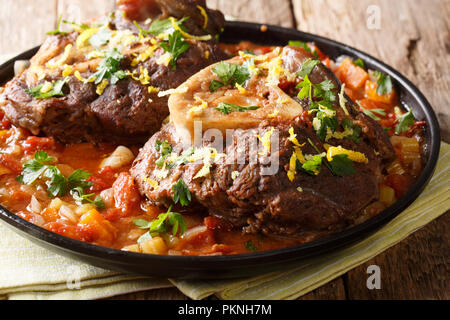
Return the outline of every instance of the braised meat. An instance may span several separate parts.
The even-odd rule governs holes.
[[[333,73],[302,47],[277,48],[265,56],[240,55],[226,62],[210,66],[188,79],[169,99],[171,122],[154,135],[141,150],[133,165],[131,171],[142,193],[153,203],[165,206],[173,205],[174,185],[182,178],[192,196],[191,206],[175,208],[179,210],[195,210],[200,206],[205,207],[211,215],[222,218],[249,233],[261,232],[268,235],[295,235],[340,230],[362,219],[362,210],[379,197],[378,188],[383,168],[394,156],[393,148],[386,133],[378,124],[355,108],[352,101],[345,95]],[[196,121],[201,121],[203,142],[192,145],[196,140]],[[244,81],[237,76],[240,71],[248,76]],[[233,74],[227,79],[220,70]],[[255,140],[260,143],[257,148],[252,147]]]
[[[208,16],[208,30],[214,32],[222,27],[224,22],[223,16],[206,8],[204,1],[147,1],[159,14],[155,17],[163,20],[142,21],[154,17],[149,10],[141,12],[138,23],[126,18],[129,7],[123,7],[125,14],[117,13],[104,23],[94,23],[90,25],[74,25],[75,31],[68,33],[56,31],[54,35],[49,36],[31,61],[31,66],[8,83],[0,97],[0,106],[9,120],[14,124],[29,130],[34,134],[42,133],[65,143],[75,143],[83,141],[106,141],[124,144],[144,143],[160,126],[169,113],[165,91],[175,88],[196,72],[211,64],[227,57],[219,48],[215,39],[216,33],[206,34],[198,16],[203,16],[197,5],[201,7]],[[195,19],[187,16],[192,16],[193,7],[198,11]],[[119,16],[122,22],[121,28],[116,27],[119,20]],[[125,1],[130,5],[141,1]],[[153,23],[158,26],[152,29]]]

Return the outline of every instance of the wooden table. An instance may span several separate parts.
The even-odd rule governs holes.
[[[241,20],[278,25],[322,35],[360,49],[384,61],[401,72],[420,88],[432,104],[439,118],[443,140],[450,143],[450,19],[450,0],[305,0],[207,0],[209,6],[220,9],[226,14]],[[300,299],[450,299],[449,277],[450,226],[450,215],[447,213],[382,254],[308,294]],[[0,4],[0,55],[12,55],[41,43],[47,31],[53,29],[60,13],[68,20],[77,21],[88,19],[113,8],[113,0],[2,0]],[[116,297],[123,299],[188,299],[175,288],[170,288],[132,294]],[[366,286],[367,267],[373,264],[380,266],[382,278],[382,290],[368,290]]]

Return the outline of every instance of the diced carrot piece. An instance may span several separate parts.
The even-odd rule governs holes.
[[[92,241],[98,241],[98,240],[107,242],[111,241],[116,237],[117,229],[108,221],[97,211],[97,210],[93,209],[81,216],[78,224],[79,230],[84,230],[89,231]]]
[[[369,80],[365,82],[365,94],[366,98],[367,98],[374,101],[381,102],[392,105],[396,105],[397,103],[397,95],[395,91],[396,90],[393,90],[389,93],[382,95],[380,95],[376,92],[377,88],[377,83]]]
[[[356,90],[363,87],[365,83],[369,78],[368,73],[362,68],[353,64],[352,60],[349,58],[345,58],[342,62],[337,71],[337,75],[340,81],[346,84],[350,88]]]

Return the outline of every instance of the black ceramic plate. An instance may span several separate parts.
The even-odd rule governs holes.
[[[36,243],[60,254],[108,269],[161,277],[194,278],[227,278],[252,275],[288,267],[305,258],[335,250],[367,236],[395,217],[417,198],[431,177],[437,161],[440,147],[440,135],[438,122],[430,104],[417,88],[399,73],[385,64],[366,54],[340,43],[314,35],[280,27],[268,26],[267,32],[261,32],[259,24],[236,22],[228,22],[221,41],[228,42],[247,40],[266,45],[286,45],[289,40],[314,41],[323,52],[335,60],[340,54],[363,59],[368,68],[379,70],[391,76],[400,95],[401,101],[407,106],[412,108],[416,119],[426,121],[427,125],[425,134],[427,143],[426,164],[418,180],[406,194],[393,205],[368,221],[327,238],[304,244],[277,250],[229,256],[189,257],[141,254],[116,250],[86,243],[64,237],[41,228],[26,221],[0,206],[0,218],[15,231]],[[0,66],[0,84],[12,78],[14,61],[31,58],[38,49],[34,48],[20,55]]]

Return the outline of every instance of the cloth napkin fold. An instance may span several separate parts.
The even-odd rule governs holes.
[[[403,239],[450,209],[449,193],[450,189],[450,145],[442,142],[440,156],[436,170],[429,184],[419,198],[403,212],[378,231],[367,238],[351,246],[317,257],[300,262],[289,269],[249,278],[211,281],[193,280],[186,281],[159,279],[123,274],[98,268],[60,256],[38,246],[16,234],[0,223],[0,298],[7,299],[93,299],[174,285],[185,294],[193,299],[201,299],[213,294],[222,299],[294,299],[313,290],[372,258]]]

